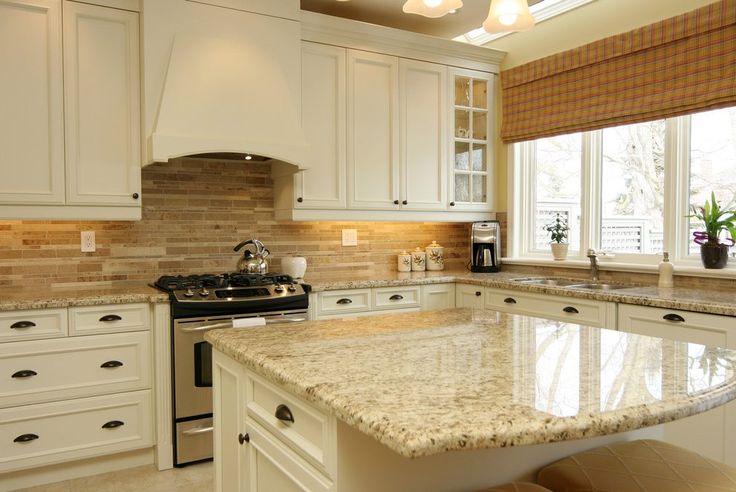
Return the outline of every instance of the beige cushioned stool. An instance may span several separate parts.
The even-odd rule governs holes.
[[[538,485],[532,483],[524,482],[513,482],[511,483],[502,485],[480,491],[481,492],[552,492],[547,489]]]
[[[714,492],[736,491],[736,468],[706,458],[694,452],[656,440],[640,440],[613,444],[597,448],[567,457],[544,468],[539,472],[537,482],[555,492]]]

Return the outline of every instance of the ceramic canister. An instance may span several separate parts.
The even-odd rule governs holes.
[[[406,251],[402,251],[398,256],[398,272],[410,272],[412,269],[412,255]]]
[[[307,266],[307,262],[306,258],[302,257],[284,257],[281,261],[281,269],[284,274],[289,275],[294,278],[303,278],[306,272]]]
[[[418,246],[412,253],[412,265],[411,267],[412,271],[426,271],[426,255],[425,251],[423,251]]]
[[[426,254],[426,269],[431,271],[442,270],[444,269],[444,248],[435,241],[431,241],[433,242],[425,248]]]

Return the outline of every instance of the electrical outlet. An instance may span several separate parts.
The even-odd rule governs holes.
[[[95,231],[81,231],[81,252],[95,252],[96,250]]]
[[[358,244],[357,233],[357,229],[342,229],[342,246],[357,246]]]

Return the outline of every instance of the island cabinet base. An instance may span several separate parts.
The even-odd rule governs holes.
[[[215,482],[217,492],[244,492],[337,491],[342,492],[471,491],[515,480],[533,479],[537,471],[544,466],[568,455],[610,443],[638,439],[660,439],[662,435],[661,425],[608,436],[540,445],[449,452],[413,459],[403,457],[369,436],[353,428],[304,400],[261,378],[221,352],[213,351],[213,372],[215,444]]]

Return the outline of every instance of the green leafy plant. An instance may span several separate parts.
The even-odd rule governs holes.
[[[703,207],[691,206],[692,214],[687,217],[699,219],[705,225],[705,231],[697,231],[693,233],[694,242],[701,245],[708,243],[713,244],[721,244],[720,237],[721,232],[725,230],[729,232],[731,236],[728,240],[732,246],[736,240],[736,210],[729,210],[721,208],[716,199],[714,192],[712,192],[710,201],[706,201]]]
[[[554,221],[544,226],[545,231],[550,232],[551,242],[556,243],[563,243],[567,238],[569,228],[567,222],[558,212]]]

